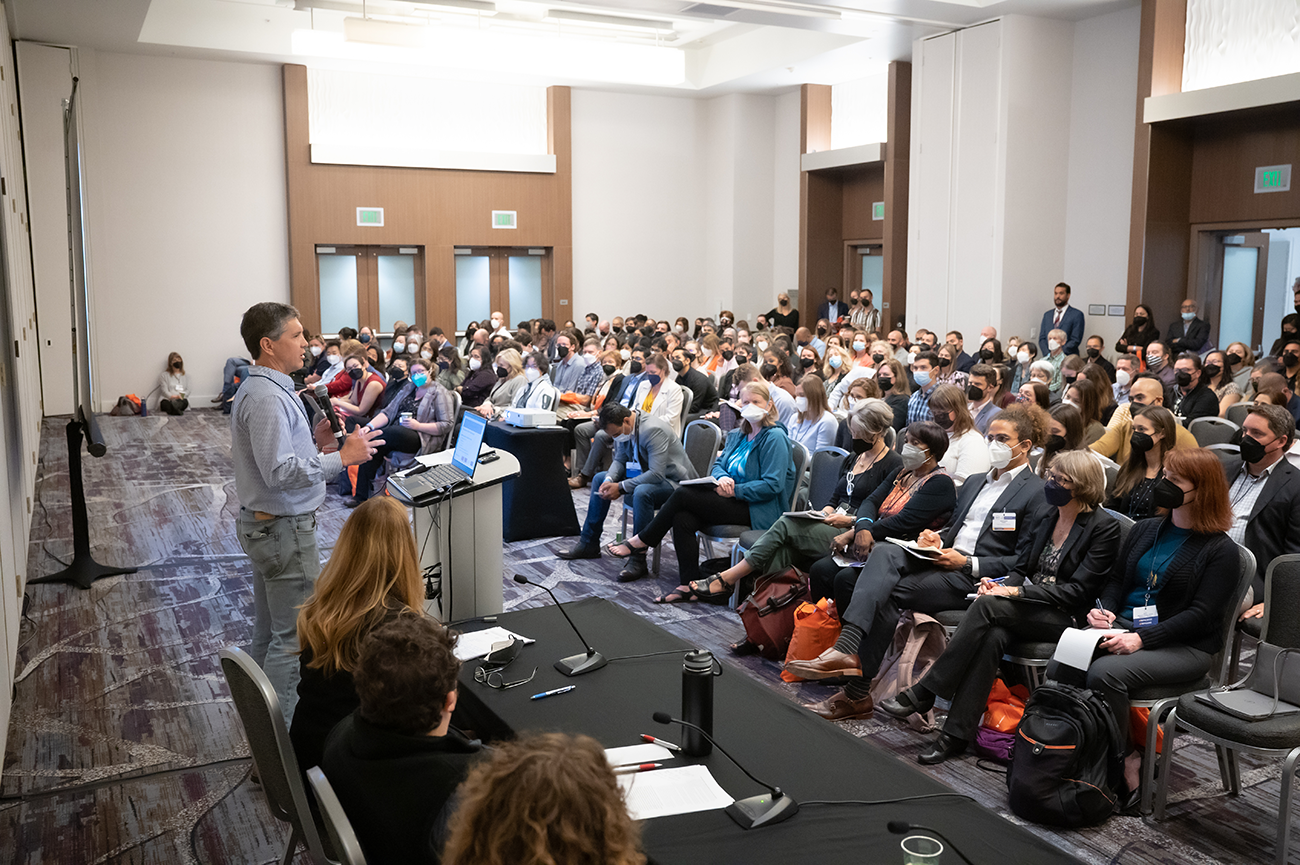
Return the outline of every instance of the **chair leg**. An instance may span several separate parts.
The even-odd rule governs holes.
[[[281,859],[281,865],[290,865],[295,857],[300,838],[300,834],[295,826],[291,831],[291,835]]]
[[[1169,781],[1172,772],[1174,748],[1174,740],[1177,729],[1177,714],[1175,705],[1170,711],[1163,723],[1164,749],[1159,756],[1159,769],[1153,811],[1153,816],[1156,821],[1164,821]]]
[[[1230,785],[1228,789],[1229,794],[1233,796],[1240,796],[1241,789],[1239,763],[1236,749],[1226,749],[1225,760],[1229,774]]]
[[[1243,635],[1241,631],[1234,629],[1230,652],[1229,667],[1226,682],[1235,682],[1238,678],[1238,670],[1243,640]]]
[[[652,558],[652,572],[657,576],[660,574],[661,544],[654,547]]]
[[[1300,747],[1289,751],[1284,763],[1281,781],[1281,798],[1279,808],[1276,862],[1280,865],[1286,865],[1289,853],[1289,840],[1293,787],[1297,761],[1300,756]]]
[[[1159,739],[1160,723],[1166,716],[1166,712],[1173,709],[1176,704],[1176,699],[1165,699],[1159,701],[1150,708],[1146,733],[1146,742],[1141,769],[1141,799],[1140,812],[1145,815],[1151,814],[1157,764],[1160,758],[1157,746]],[[1166,751],[1172,751],[1172,739],[1165,738]]]
[[[627,531],[628,529],[628,510],[625,506],[622,510],[621,534],[625,543],[628,537]]]

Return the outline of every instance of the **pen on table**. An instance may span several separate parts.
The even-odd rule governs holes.
[[[653,770],[662,767],[663,763],[644,763],[620,767],[614,769],[614,774],[630,774]]]
[[[575,689],[577,685],[570,685],[542,692],[531,696],[530,700],[537,700],[552,696],[566,693]]]
[[[680,746],[657,738],[648,734],[641,734],[641,738],[648,743],[655,744],[665,748],[671,751],[681,751]]]

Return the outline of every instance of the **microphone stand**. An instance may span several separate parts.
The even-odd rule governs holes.
[[[516,575],[512,578],[519,584],[535,586],[546,591],[586,649],[585,653],[581,653],[566,657],[554,662],[554,668],[565,676],[572,677],[584,674],[602,668],[608,663],[607,659],[588,644],[552,591],[545,586],[530,581],[524,575]]]

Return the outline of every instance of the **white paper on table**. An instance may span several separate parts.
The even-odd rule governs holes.
[[[675,755],[670,751],[662,746],[650,743],[605,749],[606,757],[611,766],[622,766],[654,762],[672,759]]]
[[[1127,633],[1121,629],[1084,629],[1068,628],[1062,634],[1052,660],[1080,670],[1087,670],[1095,653],[1098,642],[1106,636]]]
[[[624,793],[629,814],[634,821],[725,808],[735,800],[718,785],[706,766],[694,765],[682,767],[652,770],[616,776]]]
[[[461,634],[455,647],[454,654],[457,659],[463,662],[485,656],[491,651],[494,644],[500,642],[507,642],[514,638],[520,639],[526,644],[531,644],[536,641],[514,633],[500,626],[496,626],[484,630]]]

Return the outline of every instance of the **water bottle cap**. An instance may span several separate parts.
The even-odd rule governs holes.
[[[707,650],[698,649],[685,653],[684,659],[684,667],[686,671],[696,673],[711,673],[714,665],[714,659],[712,653]]]

